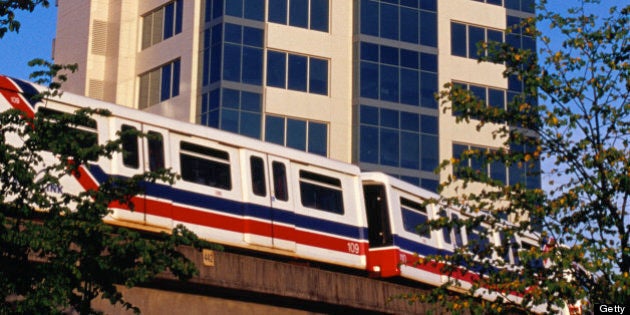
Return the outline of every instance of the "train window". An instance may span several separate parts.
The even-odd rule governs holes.
[[[416,233],[423,237],[430,238],[430,228],[426,226],[422,226],[428,221],[428,217],[426,207],[418,203],[405,198],[400,198],[401,207],[402,211],[402,216],[404,229],[409,232]]]
[[[458,226],[457,225],[453,227],[453,232],[455,240],[455,243],[456,247],[461,247],[464,245],[462,233],[462,229]],[[453,220],[455,221],[459,220],[459,217],[457,215],[453,215]]]
[[[530,268],[537,269],[543,269],[544,265],[543,261],[541,257],[535,258],[536,255],[528,255],[523,259],[525,260],[520,263],[523,264],[527,264]],[[539,249],[534,250],[534,248],[539,247],[536,245],[524,242],[522,244],[522,250],[524,251],[533,252],[537,252]]]
[[[519,244],[514,236],[512,236],[509,238],[505,237],[504,233],[500,231],[500,237],[502,244],[501,248],[502,256],[505,262],[515,265],[519,265],[520,261],[518,256],[518,252],[520,248]]]
[[[480,257],[487,254],[490,247],[490,242],[488,232],[486,228],[478,226],[474,228],[467,234],[468,238],[468,245],[472,252]]]
[[[300,185],[301,201],[303,206],[316,209],[339,214],[344,214],[343,197],[341,188],[341,182],[339,179],[303,170],[300,170]]]
[[[252,189],[254,194],[258,196],[266,196],[266,183],[264,166],[264,162],[262,158],[254,156],[250,156],[250,164],[252,185]]]
[[[128,167],[137,169],[139,166],[139,156],[138,141],[137,128],[127,125],[122,125],[121,130],[122,151],[123,157],[123,164]]]
[[[73,123],[77,124],[67,131],[69,135],[68,139],[72,139],[74,143],[55,143],[56,147],[54,148],[50,147],[46,148],[50,151],[54,151],[58,153],[67,154],[77,149],[73,149],[73,144],[78,144],[78,147],[83,148],[92,148],[98,145],[98,133],[96,120],[89,118],[84,121],[77,121]],[[73,115],[48,108],[40,107],[37,112],[46,119],[53,122],[61,119],[65,115]],[[96,161],[98,158],[98,154],[95,150],[87,155],[87,159],[91,161]],[[49,142],[47,145],[51,145]]]
[[[157,132],[151,131],[147,134],[149,161],[149,165],[150,171],[155,171],[161,169],[165,167],[164,151],[164,147],[163,138],[161,134]]]
[[[274,161],[272,164],[272,168],[274,183],[274,197],[278,200],[285,201],[289,200],[288,199],[286,168],[284,163]]]
[[[186,142],[180,142],[180,163],[182,179],[186,181],[223,189],[231,190],[231,177],[229,159],[229,154],[223,151]]]

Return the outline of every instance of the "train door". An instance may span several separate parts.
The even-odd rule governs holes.
[[[122,142],[122,151],[115,154],[112,159],[111,170],[113,176],[131,177],[142,172],[142,154],[141,139],[137,134],[142,130],[141,124],[136,122],[114,117],[111,121],[109,133],[110,133],[110,139],[116,139],[119,131]],[[112,216],[115,220],[122,221],[126,223],[136,223],[145,224],[145,199],[142,195],[133,199],[134,208],[132,212],[128,206],[115,203],[110,205],[113,211]]]
[[[168,130],[152,126],[142,125],[142,131],[147,136],[143,138],[142,147],[142,155],[144,170],[146,172],[153,172],[165,169],[171,167],[170,158],[170,143]],[[173,215],[173,202],[168,193],[172,189],[170,183],[158,182],[146,184],[145,189],[146,223],[155,226],[165,228],[170,230],[173,225],[172,221]]]
[[[290,169],[291,165],[290,160],[274,156],[269,156],[267,166],[270,179],[270,197],[273,243],[273,247],[284,250],[295,251],[296,244],[295,221],[295,212],[293,196],[290,183],[293,183]]]
[[[259,153],[246,150],[242,150],[241,153],[243,181],[244,203],[243,216],[244,214],[244,241],[250,244],[260,245],[268,247],[273,247],[272,236],[272,223],[271,198],[269,173],[267,169],[267,158],[266,154]]]
[[[375,248],[387,246],[391,246],[393,241],[388,210],[388,205],[385,187],[384,185],[379,185],[373,184],[371,185],[364,185],[364,197],[368,223],[368,231],[370,248]]]

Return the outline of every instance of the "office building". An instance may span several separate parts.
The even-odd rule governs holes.
[[[503,78],[504,65],[477,62],[476,43],[481,40],[504,40],[525,47],[535,47],[533,40],[516,32],[504,34],[505,27],[533,14],[533,0],[142,0],[58,0],[58,27],[54,53],[55,63],[79,63],[79,72],[64,86],[65,90],[183,120],[222,129],[358,165],[365,170],[379,170],[434,191],[442,178],[433,171],[440,162],[467,148],[491,149],[499,147],[503,141],[493,138],[489,130],[478,133],[472,125],[457,124],[450,111],[443,112],[433,95],[447,82],[462,84],[493,106],[505,106],[507,99],[522,91],[520,82]],[[506,181],[528,181],[522,171],[501,166],[484,170]]]

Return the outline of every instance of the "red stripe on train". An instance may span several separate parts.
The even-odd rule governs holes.
[[[4,76],[0,76],[0,93],[11,105],[13,107],[24,112],[28,118],[34,118],[34,110],[24,98],[21,94],[19,87],[8,78]]]
[[[194,209],[178,205],[174,205],[169,202],[147,199],[143,197],[134,197],[130,200],[135,204],[135,211],[142,211],[148,214],[172,219],[178,221],[241,233],[249,233],[291,241],[302,244],[355,255],[366,255],[368,248],[368,243],[325,235],[304,230],[298,230],[293,227],[278,225],[272,225],[273,223],[224,215],[207,211]],[[85,166],[80,166],[76,178],[85,190],[98,190],[98,185]],[[129,211],[129,207],[113,201],[110,207]]]

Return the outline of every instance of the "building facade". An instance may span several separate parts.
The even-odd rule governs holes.
[[[493,138],[489,129],[478,133],[473,125],[457,124],[452,113],[441,109],[434,96],[446,82],[464,85],[491,106],[505,106],[510,98],[523,92],[519,80],[503,79],[504,65],[477,62],[477,42],[481,40],[507,41],[525,48],[535,48],[534,40],[517,32],[504,34],[505,27],[533,14],[533,0],[172,0],[59,0],[57,33],[54,52],[55,63],[79,63],[79,72],[64,86],[65,90],[176,118],[230,131],[266,141],[356,164],[365,170],[379,170],[433,191],[442,178],[434,171],[440,162],[468,149],[490,150],[501,146],[502,140]],[[484,171],[506,182],[522,181],[532,186],[540,185],[538,178],[529,177],[516,167],[490,165]]]

